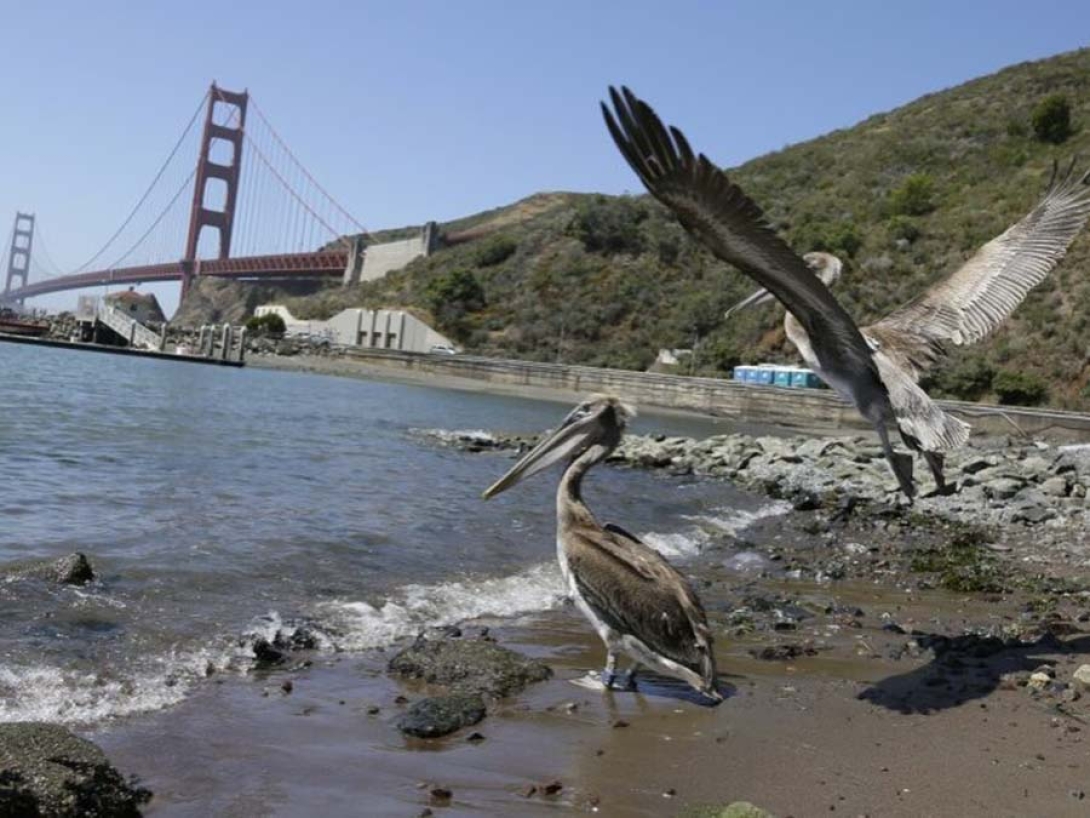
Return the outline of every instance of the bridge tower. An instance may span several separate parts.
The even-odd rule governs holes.
[[[27,284],[30,265],[35,218],[34,214],[28,214],[17,212],[15,218],[9,255],[4,295],[11,291],[13,279],[19,277],[21,287]]]
[[[202,227],[217,228],[219,235],[219,258],[225,259],[229,257],[239,183],[248,97],[248,92],[232,92],[219,88],[213,81],[208,96],[208,103],[196,173],[188,234],[184,257],[181,263],[183,275],[181,296],[183,301],[194,276],[199,275],[198,246]],[[223,210],[213,210],[205,206],[209,179],[221,179],[226,187]],[[218,140],[231,145],[231,164],[222,164],[211,160],[212,147]],[[217,102],[235,108],[226,124],[218,124],[213,120]]]

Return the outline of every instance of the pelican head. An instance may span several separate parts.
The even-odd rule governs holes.
[[[840,277],[843,265],[842,261],[835,255],[825,252],[815,252],[804,253],[803,259],[827,287],[831,287]]]
[[[619,444],[628,420],[635,415],[635,410],[613,396],[590,396],[573,409],[556,429],[546,436],[505,474],[483,493],[484,499],[489,499],[528,477],[566,459],[573,461],[593,451],[590,462],[600,462]]]
[[[804,254],[803,258],[811,269],[827,287],[831,287],[840,277],[843,266],[842,261],[835,255],[829,253],[816,251]],[[774,300],[774,296],[766,289],[760,289],[729,309],[724,314],[725,318],[747,307],[763,304]]]

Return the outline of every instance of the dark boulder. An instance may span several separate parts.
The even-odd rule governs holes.
[[[34,579],[58,584],[83,585],[93,580],[95,575],[89,560],[84,554],[77,552],[63,557],[23,560],[0,566],[0,578],[9,579]]]
[[[402,733],[419,738],[436,738],[450,734],[463,727],[479,723],[486,715],[485,703],[479,695],[465,694],[452,694],[426,698],[416,702],[398,719],[397,726]]]
[[[461,639],[447,639],[435,640],[419,638],[415,643],[396,654],[389,662],[389,670],[395,674],[449,687],[453,692],[479,695],[498,698],[516,694],[529,684],[551,678],[552,670],[542,662],[530,659],[490,641]]]
[[[45,816],[94,818],[109,816],[124,818],[140,815],[140,806],[150,800],[152,794],[131,779],[126,779],[109,762],[102,750],[92,743],[57,725],[27,722],[0,724],[0,816]]]

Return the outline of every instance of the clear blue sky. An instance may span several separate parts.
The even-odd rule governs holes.
[[[364,224],[371,229],[457,217],[513,201],[539,190],[635,191],[639,185],[610,142],[596,106],[609,83],[627,83],[687,132],[694,144],[728,167],[1005,66],[1081,47],[1090,42],[1090,2],[1065,2],[788,2],[498,2],[226,2],[122,3],[100,2],[17,3],[6,10],[0,65],[0,237],[17,208],[37,212],[52,257],[65,269],[82,263],[109,236],[150,180],[212,79],[229,89],[247,88],[304,164]],[[74,295],[39,300],[54,308],[74,301]]]

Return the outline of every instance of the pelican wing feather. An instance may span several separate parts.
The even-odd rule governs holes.
[[[571,575],[580,593],[604,623],[619,634],[635,636],[655,652],[708,677],[709,671],[714,678],[711,637],[703,608],[687,580],[656,551],[616,526],[581,525],[569,530],[567,553]]]
[[[909,363],[916,378],[941,357],[944,344],[967,345],[983,339],[1013,312],[1032,288],[1041,283],[1065,255],[1069,246],[1090,219],[1090,171],[1076,175],[1073,161],[1064,174],[1059,174],[1055,166],[1047,192],[1031,211],[1001,234],[984,245],[958,270],[863,331],[892,351],[895,347]]]
[[[679,128],[666,128],[652,108],[627,89],[610,89],[613,110],[603,103],[602,110],[610,132],[618,148],[651,194],[675,213],[681,224],[718,258],[732,264],[766,288],[792,312],[807,331],[819,360],[825,369],[849,373],[856,378],[869,377],[880,391],[877,369],[867,344],[853,320],[808,266],[772,229],[760,208],[712,162],[703,154],[695,155]]]

